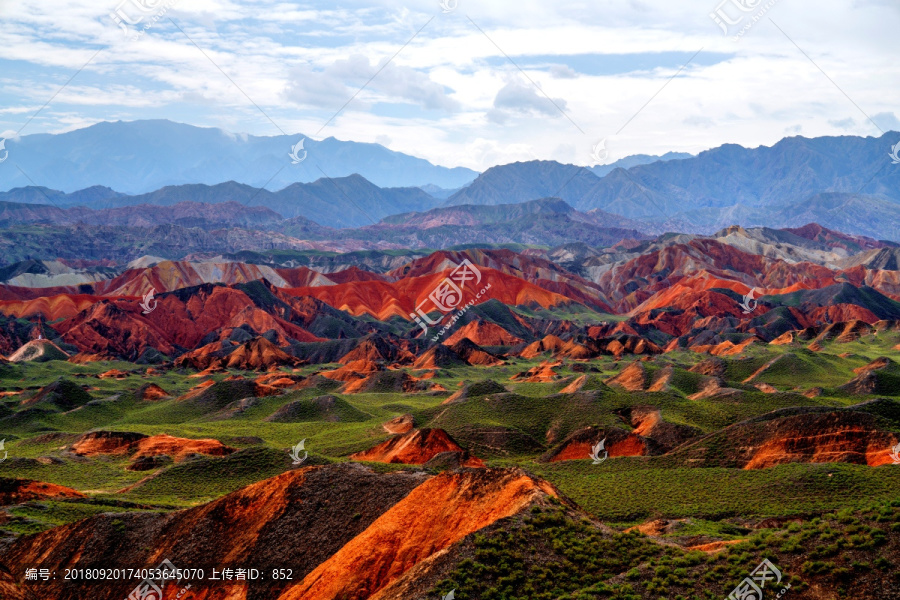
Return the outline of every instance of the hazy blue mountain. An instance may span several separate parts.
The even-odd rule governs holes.
[[[691,158],[695,156],[689,153],[673,152],[669,152],[663,155],[659,156],[641,154],[625,157],[607,165],[597,165],[589,168],[593,173],[599,177],[603,177],[617,168],[622,168],[627,169],[635,166],[653,163],[659,161],[677,160]]]
[[[446,200],[452,195],[460,190],[461,188],[446,189],[432,184],[421,186],[419,186],[421,189],[433,197],[442,200]]]
[[[478,226],[500,224],[525,219],[540,223],[545,218],[563,215],[573,222],[586,223],[600,227],[639,230],[643,228],[643,223],[599,210],[583,213],[576,210],[563,200],[556,198],[545,198],[522,203],[503,205],[461,205],[449,207],[441,207],[422,212],[416,212],[393,215],[382,220],[384,225],[400,225],[406,227],[433,228],[447,225],[470,226]]]
[[[900,169],[893,165],[888,155],[892,145],[900,141],[900,132],[889,132],[879,138],[850,136],[809,138],[797,137],[785,138],[771,147],[747,148],[729,144],[701,153],[695,158],[662,162],[633,167],[624,172],[614,171],[605,177],[583,204],[573,204],[577,209],[599,208],[634,218],[655,218],[661,210],[669,215],[684,211],[707,208],[783,206],[801,201],[820,193],[860,193],[900,203]],[[620,184],[623,174],[633,183],[630,189],[613,192],[618,172]]]
[[[87,190],[66,194],[57,190],[22,188],[0,195],[0,202],[15,203],[16,211],[6,208],[7,222],[15,222],[14,214],[20,214],[25,222],[41,222],[32,215],[49,213],[27,213],[24,209],[26,204],[41,204],[64,208],[78,205],[98,211],[142,205],[169,207],[187,202],[213,205],[217,204],[234,203],[248,207],[264,207],[288,219],[301,217],[327,227],[358,227],[373,224],[390,215],[428,210],[440,202],[417,187],[399,188],[380,188],[358,174],[340,178],[320,179],[311,183],[295,183],[280,191],[274,192],[231,181],[215,185],[195,184],[165,187],[150,193],[130,196],[114,193],[109,195]],[[60,218],[50,222],[67,223],[76,221],[74,208],[65,219]],[[234,224],[252,224],[236,220]]]
[[[691,211],[714,209],[782,206],[801,201],[821,192],[861,193],[891,202],[900,202],[900,167],[892,165],[888,153],[900,138],[900,133],[890,132],[878,138],[858,137],[785,138],[773,146],[750,149],[735,145],[726,145],[701,153],[696,157],[654,162],[629,168],[615,168],[600,179],[589,169],[547,161],[516,163],[491,168],[447,200],[446,205],[471,204],[488,205],[523,202],[547,196],[560,197],[578,210],[586,211],[595,208],[632,218],[658,221]]]
[[[147,227],[162,225],[176,225],[187,228],[196,227],[207,230],[237,227],[252,229],[271,229],[285,221],[279,214],[260,206],[251,207],[232,201],[214,204],[187,201],[164,206],[142,204],[115,208],[93,209],[82,206],[63,208],[47,204],[0,202],[0,227],[12,227],[29,224],[62,225],[74,225],[78,224],[104,226]],[[331,231],[307,221],[320,232]]]
[[[264,205],[289,218],[301,216],[328,227],[359,227],[373,224],[390,215],[417,210],[427,210],[435,206],[439,201],[417,187],[395,188],[380,188],[359,175],[352,175],[344,178],[321,179],[311,183],[296,183],[274,194],[274,201],[255,199],[250,205]]]
[[[592,191],[599,183],[600,179],[587,168],[550,161],[529,161],[509,164],[490,168],[469,185],[449,197],[443,205],[448,206],[471,204],[478,205],[493,205],[519,203],[549,197],[558,197],[576,207],[581,196]]]
[[[294,166],[288,153],[305,135],[263,137],[234,134],[218,129],[196,127],[164,120],[105,122],[62,134],[36,134],[5,142],[10,158],[0,166],[0,190],[36,185],[70,192],[100,185],[131,194],[145,193],[170,185],[201,183],[212,185],[231,180],[255,186],[276,190],[296,182],[311,182],[326,176],[339,178],[357,173],[381,186],[417,186],[431,184],[446,188],[459,188],[475,178],[477,173],[468,169],[436,166],[425,160],[390,150],[378,144],[341,141],[331,138],[318,141],[305,138],[306,159]]]
[[[5,192],[0,192],[0,202],[35,204],[54,204],[58,207],[73,206],[81,204],[88,205],[95,204],[101,201],[117,198],[124,195],[102,186],[95,186],[67,194],[61,191],[43,187],[30,186],[19,188],[15,188]]]

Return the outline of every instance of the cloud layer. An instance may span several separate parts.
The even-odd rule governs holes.
[[[0,129],[8,136],[69,130],[100,121],[161,118],[259,135],[287,133],[381,143],[442,165],[484,169],[500,163],[537,158],[592,165],[591,148],[606,138],[610,162],[633,153],[697,152],[726,143],[769,145],[788,135],[880,135],[882,130],[900,128],[895,98],[900,67],[890,49],[900,26],[900,6],[889,0],[766,0],[688,0],[677,4],[660,0],[547,2],[498,0],[488,3],[459,0],[454,11],[443,13],[439,1],[351,1],[338,8],[324,1],[299,4],[265,0],[127,0],[107,6],[72,0],[0,0],[4,26],[0,31]],[[116,17],[133,31],[129,37],[116,22]]]

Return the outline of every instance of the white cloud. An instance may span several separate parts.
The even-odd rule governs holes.
[[[900,129],[895,97],[900,70],[890,51],[900,24],[898,4],[884,0],[781,0],[737,44],[723,35],[709,17],[718,1],[599,0],[552,3],[529,0],[462,1],[454,13],[442,15],[435,0],[411,0],[400,7],[392,0],[348,0],[340,8],[318,1],[303,6],[275,0],[179,0],[171,14],[202,52],[166,20],[161,20],[137,43],[128,43],[108,15],[118,1],[97,4],[82,0],[0,0],[4,18],[0,41],[5,53],[0,63],[0,129],[18,130],[101,46],[105,48],[22,134],[65,129],[102,120],[163,118],[261,135],[279,133],[252,103],[257,103],[284,131],[314,133],[388,60],[392,61],[320,135],[364,141],[390,140],[391,148],[450,166],[462,165],[482,169],[498,163],[539,158],[591,164],[588,149],[596,140],[616,134],[610,160],[637,153],[696,152],[725,143],[768,146],[796,130],[808,135],[881,135],[857,105],[884,129]],[[575,128],[528,79],[535,81],[579,125]],[[680,62],[702,48],[695,61],[670,82]],[[506,56],[525,68],[525,78]]]

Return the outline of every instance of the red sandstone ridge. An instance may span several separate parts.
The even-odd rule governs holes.
[[[378,592],[402,576],[406,571],[455,544],[465,537],[502,519],[517,514],[543,497],[558,497],[558,493],[549,483],[535,479],[520,470],[480,469],[441,474],[423,483],[307,576],[297,585],[285,591],[277,600],[332,600],[337,597],[346,600],[378,600]]]
[[[98,375],[98,379],[121,379],[128,378],[129,374],[120,370],[116,369],[112,369]]]
[[[302,361],[282,350],[265,338],[259,337],[236,346],[230,345],[226,342],[214,342],[180,356],[175,362],[176,366],[189,366],[199,370],[214,369],[266,370],[282,366],[299,366]]]
[[[68,498],[83,498],[84,494],[71,488],[54,484],[26,479],[0,478],[0,506],[8,506],[34,500],[48,500]]]
[[[318,287],[305,287],[286,289],[287,293],[297,296],[312,296],[335,308],[348,312],[355,316],[369,314],[380,320],[387,320],[396,315],[406,320],[419,304],[426,301],[428,295],[450,274],[449,270],[415,277],[406,277],[393,282],[377,281],[365,281]],[[480,301],[494,299],[508,305],[537,304],[544,308],[571,303],[572,299],[560,294],[542,288],[512,275],[490,269],[481,269],[482,281],[466,290],[463,302],[471,301],[489,283],[491,287]],[[425,310],[432,310],[426,302]]]
[[[564,440],[559,446],[544,456],[544,460],[551,462],[574,460],[589,459],[593,447],[602,440],[607,439],[604,448],[609,457],[624,456],[643,456],[655,453],[658,446],[654,442],[635,433],[616,428],[607,428],[603,429],[588,427],[577,431]]]
[[[464,338],[468,338],[472,342],[480,346],[512,346],[525,342],[520,338],[513,335],[498,325],[479,320],[469,323],[455,332],[448,339],[443,342],[445,345],[452,346]]]
[[[415,425],[414,417],[410,414],[406,414],[392,419],[383,424],[382,426],[385,431],[392,434],[403,434],[407,433],[413,429]]]
[[[58,572],[67,567],[154,567],[167,558],[177,566],[195,564],[199,557],[215,554],[217,568],[255,567],[268,573],[272,566],[290,565],[297,583],[428,478],[426,474],[395,473],[378,476],[360,465],[336,465],[330,468],[304,467],[253,484],[198,507],[166,513],[134,513],[102,514],[29,536],[20,537],[0,553],[0,597],[13,600],[93,598],[97,600],[122,600],[134,589],[137,580],[108,580],[81,593],[61,578],[47,582],[23,582],[19,573],[23,565],[38,565]],[[244,600],[248,598],[275,599],[292,584],[288,581],[276,582],[268,581],[252,590],[252,582],[215,582],[207,585],[195,584],[186,598]],[[181,586],[173,584],[165,588],[165,598],[175,598]],[[480,490],[467,488],[478,496]],[[423,530],[433,526],[422,523]],[[453,519],[451,511],[444,518]]]
[[[511,380],[530,383],[549,382],[560,378],[560,375],[553,370],[554,367],[560,366],[560,362],[551,363],[548,361],[543,361],[537,366],[532,368],[527,371],[518,373],[510,378]]]
[[[825,412],[820,408],[796,408],[773,412],[762,418],[751,419],[700,438],[675,450],[672,454],[684,459],[712,466],[716,465],[749,469],[759,469],[793,462],[819,463],[842,462],[861,465],[878,466],[892,463],[890,450],[898,441],[896,434],[880,429],[875,415],[894,403],[882,398],[847,408],[832,409]],[[716,447],[715,453],[710,452],[710,447]]]
[[[83,434],[72,446],[72,451],[79,456],[93,456],[101,454],[123,455],[128,454],[135,460],[149,456],[166,455],[173,457],[176,461],[194,453],[216,456],[224,456],[236,451],[215,439],[191,439],[174,437],[164,434],[149,437],[139,433],[99,431]]]
[[[646,389],[646,380],[647,376],[646,371],[643,365],[640,361],[635,361],[629,365],[618,374],[610,379],[606,383],[611,387],[618,387],[630,391],[640,391]]]
[[[140,387],[136,393],[136,397],[144,401],[158,401],[170,397],[170,394],[158,385],[154,383],[150,383]]]
[[[465,453],[465,450],[461,447],[442,429],[421,429],[409,431],[405,434],[391,438],[369,450],[353,454],[349,457],[354,460],[390,463],[415,464],[424,464],[439,454],[446,452]],[[462,465],[472,467],[484,467],[484,463],[480,459],[466,456]]]
[[[273,566],[290,565],[294,574],[294,581],[236,581],[193,585],[188,597],[204,600],[258,598],[288,600],[361,600],[373,598],[408,575],[414,567],[440,555],[471,534],[508,517],[527,514],[532,506],[550,507],[551,499],[569,506],[553,486],[518,469],[465,469],[432,477],[422,472],[375,473],[358,463],[303,468],[252,484],[201,506],[162,514],[153,512],[102,514],[12,541],[0,555],[0,596],[14,600],[38,598],[46,600],[81,597],[67,581],[29,582],[10,576],[20,566],[34,564],[59,572],[65,568],[156,566],[166,557],[177,566],[194,564],[198,557],[215,553],[217,568],[258,568],[268,573]],[[90,588],[90,597],[99,600],[122,600],[137,584],[132,580],[110,580]],[[180,588],[173,583],[164,589],[165,598],[174,598]]]

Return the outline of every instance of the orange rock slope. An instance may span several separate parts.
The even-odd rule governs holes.
[[[337,597],[346,600],[377,600],[379,591],[417,564],[458,542],[466,536],[499,520],[517,513],[542,496],[559,496],[550,483],[538,481],[519,470],[480,469],[441,474],[418,487],[330,558],[305,577],[301,583],[285,591],[278,600],[332,600]]]
[[[46,500],[70,498],[83,498],[84,494],[71,488],[55,484],[24,479],[0,478],[0,506],[12,505],[33,500]]]
[[[150,437],[137,433],[100,431],[83,434],[72,446],[72,451],[81,456],[93,456],[101,454],[130,454],[135,459],[158,455],[168,455],[178,460],[190,454],[196,453],[214,456],[224,456],[236,451],[215,439],[194,439],[180,438],[162,434]]]
[[[268,574],[273,567],[292,568],[294,580],[195,584],[185,598],[193,600],[304,599],[372,599],[418,564],[429,559],[478,530],[560,495],[552,486],[517,469],[465,469],[436,476],[406,472],[376,474],[361,465],[345,464],[325,467],[304,467],[250,485],[201,506],[168,513],[102,514],[33,535],[20,537],[0,553],[0,597],[18,600],[37,598],[55,600],[89,597],[99,600],[122,600],[135,588],[135,580],[111,580],[78,588],[60,578],[46,582],[22,582],[21,565],[35,565],[60,572],[65,568],[154,567],[167,558],[177,567],[258,568]],[[172,583],[165,588],[165,598],[174,598],[181,587]]]
[[[442,429],[419,429],[409,431],[405,434],[394,437],[368,450],[353,454],[349,457],[354,460],[389,463],[416,464],[424,464],[439,454],[446,452],[462,453],[466,452]],[[483,461],[474,457],[470,457],[464,461],[464,466],[477,467],[484,467]]]
[[[397,316],[408,320],[411,314],[421,302],[425,302],[423,309],[427,312],[436,310],[427,298],[450,273],[449,269],[441,272],[402,279],[394,282],[374,281],[355,282],[321,287],[303,287],[289,289],[285,292],[298,296],[312,296],[336,308],[356,316],[369,314],[382,321]],[[477,302],[494,299],[508,305],[535,304],[545,308],[572,302],[570,298],[544,289],[514,276],[498,271],[482,268],[482,282],[475,284],[469,283],[469,287],[464,290],[461,306],[474,299],[481,289],[490,284],[490,288]]]

